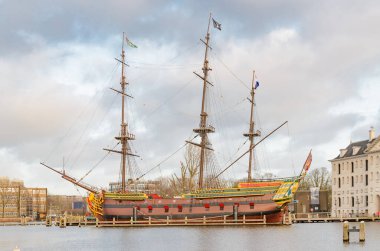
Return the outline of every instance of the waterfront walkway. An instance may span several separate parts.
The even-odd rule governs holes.
[[[291,219],[293,223],[303,223],[324,222],[342,222],[347,221],[351,222],[368,221],[380,221],[380,217],[378,216],[367,216],[363,215],[353,216],[345,216],[333,217],[328,213],[302,213],[300,214],[291,214]]]

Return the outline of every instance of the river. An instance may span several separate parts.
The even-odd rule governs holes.
[[[230,251],[241,250],[304,250],[308,251],[317,250],[380,250],[380,222],[367,222],[366,227],[366,243],[358,243],[358,233],[351,233],[351,244],[343,244],[342,239],[342,223],[301,223],[288,226],[249,226],[205,227],[155,227],[117,228],[75,227],[69,227],[62,229],[58,227],[32,226],[6,226],[0,227],[0,251],[11,251],[17,246],[22,251],[33,250],[37,251],[46,250],[153,250],[173,250],[177,251],[196,250],[226,250]],[[358,224],[350,222],[350,228]]]

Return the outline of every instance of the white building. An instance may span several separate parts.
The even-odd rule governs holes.
[[[352,142],[345,148],[340,150],[340,153],[337,157],[330,161],[332,165],[332,216],[345,216],[361,214],[362,215],[368,215],[379,214],[380,210],[380,136],[375,138],[375,133],[372,127],[369,132],[369,139],[357,142]]]

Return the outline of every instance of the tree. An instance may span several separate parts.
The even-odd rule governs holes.
[[[174,195],[176,195],[192,191],[196,188],[196,177],[198,173],[199,165],[199,152],[197,148],[192,144],[188,144],[184,156],[184,161],[180,161],[180,168],[181,172],[179,177],[175,174],[172,175],[169,180],[171,193]]]
[[[322,190],[331,190],[331,174],[326,167],[320,167],[309,172],[301,182],[300,184],[300,188],[305,189],[309,189],[312,187],[317,187],[321,189]]]
[[[5,209],[6,205],[10,202],[11,197],[11,193],[10,180],[7,178],[1,178],[0,181],[0,203],[2,210],[2,218],[6,217],[5,216]]]

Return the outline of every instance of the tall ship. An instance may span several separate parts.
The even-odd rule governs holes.
[[[206,110],[207,94],[208,88],[213,85],[208,80],[210,68],[209,63],[210,25],[213,24],[214,28],[221,29],[220,25],[210,15],[205,40],[201,40],[205,46],[202,74],[194,73],[203,81],[203,86],[199,127],[192,130],[196,135],[193,139],[185,142],[194,146],[199,152],[196,189],[171,198],[166,198],[128,190],[128,183],[137,182],[126,176],[126,170],[131,168],[129,158],[136,155],[130,151],[130,141],[135,140],[135,135],[130,132],[126,118],[125,106],[126,98],[131,97],[126,91],[127,83],[125,69],[126,64],[124,44],[125,38],[123,33],[123,43],[121,57],[121,75],[120,90],[112,89],[121,95],[121,126],[119,135],[115,137],[121,146],[121,150],[109,149],[104,149],[121,155],[121,166],[120,170],[121,183],[118,191],[109,191],[88,185],[81,179],[77,179],[58,169],[41,162],[44,166],[61,175],[62,178],[88,191],[87,201],[88,207],[92,214],[100,220],[120,220],[165,219],[169,218],[174,220],[206,218],[215,219],[229,217],[252,219],[261,219],[265,218],[267,223],[282,223],[284,215],[288,212],[288,205],[293,199],[293,195],[297,191],[299,183],[306,174],[311,164],[312,158],[310,152],[299,175],[293,177],[270,179],[256,179],[252,178],[253,160],[254,156],[253,152],[255,147],[286,123],[286,122],[255,143],[255,138],[261,136],[260,131],[255,131],[254,112],[256,82],[254,73],[250,93],[250,104],[249,131],[243,135],[251,142],[247,151],[219,173],[208,174],[206,169],[213,151],[208,135],[215,132],[215,128],[208,124],[208,114]],[[233,187],[224,187],[218,180],[221,174],[232,166],[247,153],[249,157],[248,164],[248,175],[245,182],[241,182]],[[199,142],[194,142],[195,138],[199,138]]]

